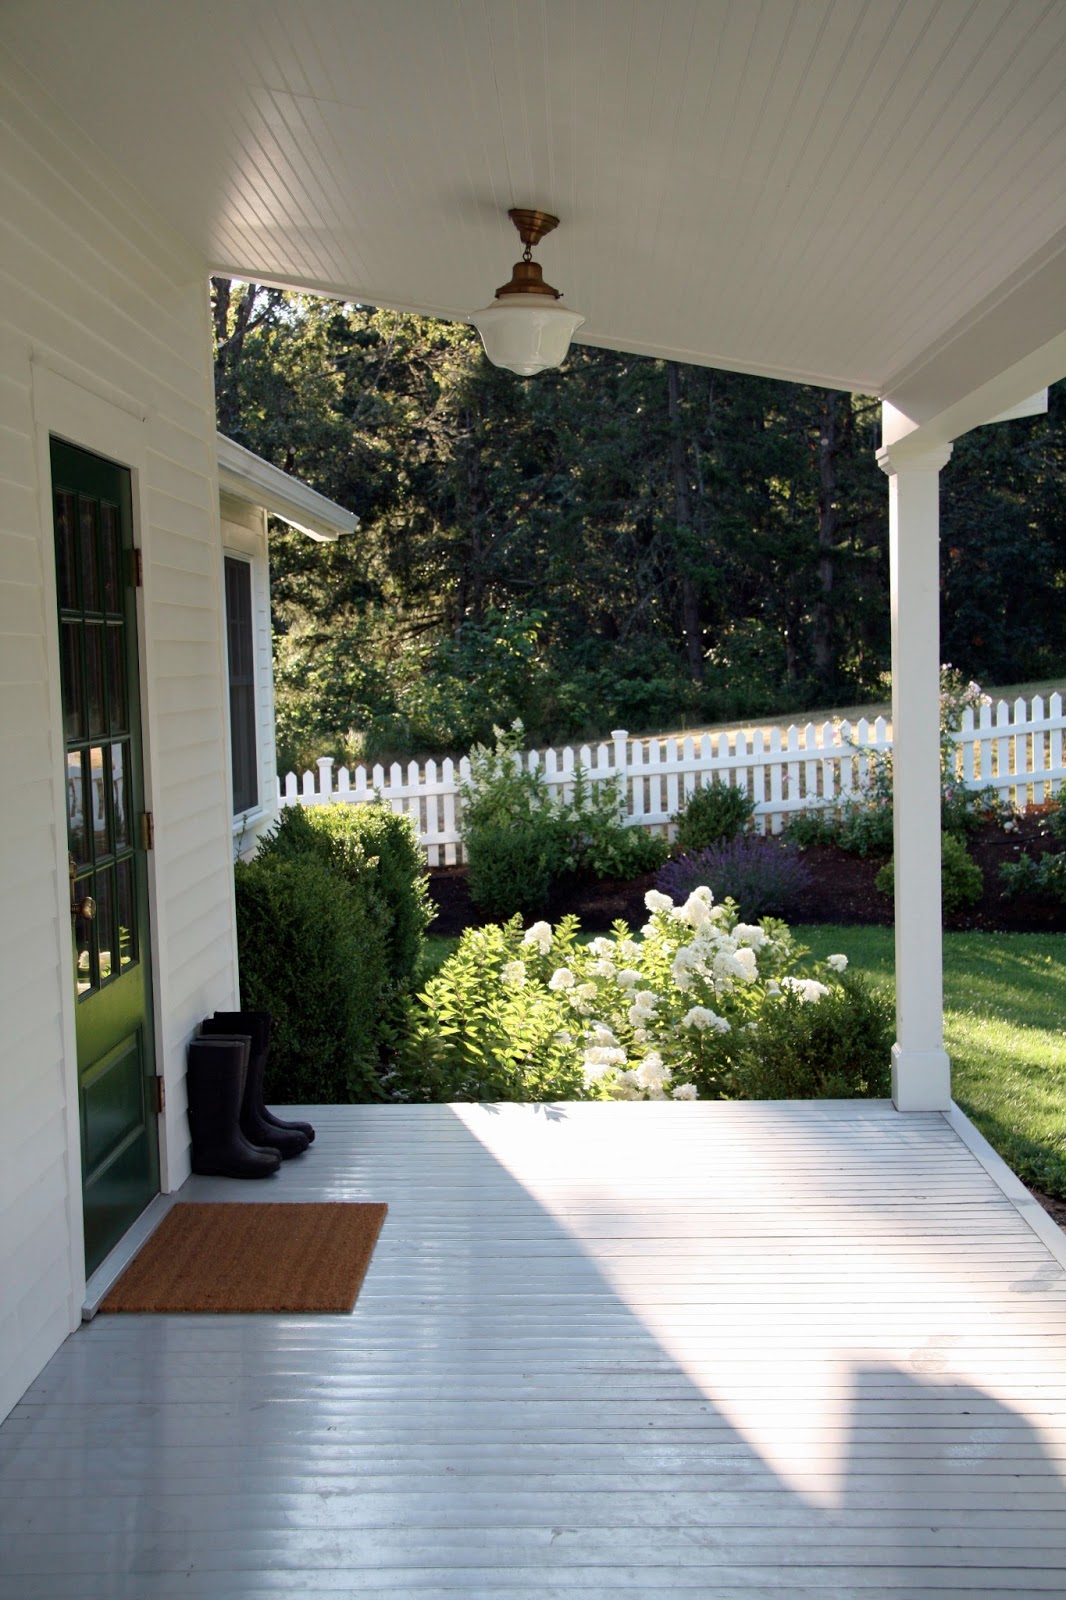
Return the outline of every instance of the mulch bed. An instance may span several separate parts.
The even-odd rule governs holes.
[[[947,929],[1016,932],[1066,932],[1066,907],[1030,896],[1003,897],[998,867],[1025,852],[1039,856],[1049,844],[1042,817],[1025,817],[1011,835],[992,825],[981,828],[969,843],[970,852],[984,873],[985,893],[979,904],[945,920]],[[812,847],[802,854],[811,871],[811,884],[799,899],[788,920],[797,923],[892,924],[892,901],[874,888],[874,879],[884,860],[858,857],[833,848]],[[566,913],[577,914],[585,931],[606,932],[619,917],[634,928],[645,922],[644,893],[654,885],[654,873],[626,882],[575,876],[558,884],[544,915],[553,923]],[[470,899],[465,867],[430,869],[430,892],[439,909],[429,933],[454,936],[469,928],[497,920],[481,911]]]

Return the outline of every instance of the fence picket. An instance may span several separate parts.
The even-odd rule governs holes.
[[[514,757],[520,769],[541,774],[552,797],[570,798],[579,766],[596,786],[618,775],[623,781],[627,824],[672,834],[671,818],[694,789],[716,777],[745,790],[754,801],[756,829],[779,834],[788,816],[809,805],[832,805],[855,798],[871,780],[876,755],[892,749],[886,719],[882,717],[869,721],[797,725],[744,732],[630,739],[626,730],[612,730],[609,744],[528,752]],[[977,714],[967,708],[955,736],[959,781],[972,790],[990,786],[1019,808],[1053,798],[1065,784],[1063,695],[1057,692],[1049,698],[981,705]],[[461,787],[471,781],[469,757],[440,764],[392,763],[387,777],[382,765],[334,768],[332,757],[317,758],[315,772],[287,773],[279,786],[282,804],[320,805],[335,799],[352,805],[377,801],[412,817],[432,866],[463,860]]]

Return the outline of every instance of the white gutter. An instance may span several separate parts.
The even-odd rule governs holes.
[[[318,542],[335,542],[340,535],[353,532],[359,525],[359,517],[344,510],[334,502],[223,435],[216,434],[219,489],[261,507]]]

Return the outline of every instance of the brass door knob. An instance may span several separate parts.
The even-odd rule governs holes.
[[[90,896],[86,896],[79,902],[72,902],[72,914],[89,921],[94,917],[96,909],[95,900]]]

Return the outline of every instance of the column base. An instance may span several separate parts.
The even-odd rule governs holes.
[[[952,1106],[950,1060],[944,1049],[928,1051],[905,1049],[897,1042],[892,1047],[891,1058],[892,1098],[898,1111],[947,1111]]]

